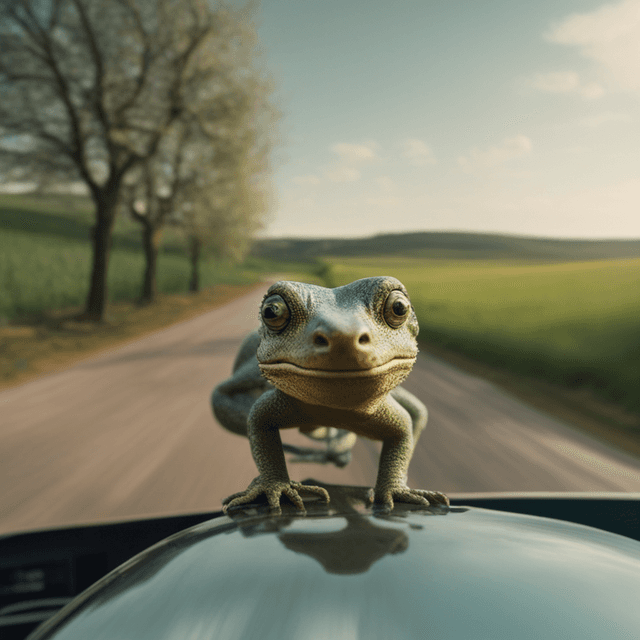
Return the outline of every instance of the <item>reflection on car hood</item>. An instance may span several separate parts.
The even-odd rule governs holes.
[[[517,638],[610,639],[640,637],[640,543],[618,535],[561,521],[476,508],[420,509],[398,505],[390,515],[375,515],[365,504],[362,489],[329,487],[332,504],[309,503],[306,518],[285,507],[282,516],[272,517],[260,506],[235,516],[221,516],[173,536],[143,552],[95,584],[32,635],[33,639],[161,640],[288,639],[385,638],[484,639]]]

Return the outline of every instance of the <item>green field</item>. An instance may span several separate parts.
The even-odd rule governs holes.
[[[0,235],[0,316],[10,320],[18,317],[37,315],[49,309],[83,305],[88,291],[91,262],[91,250],[88,242],[57,239],[55,243],[45,236],[34,236],[17,232],[2,231]],[[134,300],[139,296],[144,266],[143,253],[134,249],[114,249],[111,256],[108,278],[109,301]],[[189,274],[189,266],[186,258],[178,255],[161,254],[158,267],[158,290],[163,293],[183,292],[187,290]],[[218,283],[239,283],[252,281],[251,273],[236,267],[207,262],[202,265],[201,282],[203,287]]]
[[[48,310],[84,305],[88,289],[91,264],[90,228],[93,222],[90,202],[77,198],[2,195],[0,197],[0,322],[8,322],[17,318],[37,316]],[[139,296],[144,266],[139,227],[122,215],[116,226],[108,276],[109,301],[134,300]],[[161,293],[174,293],[187,291],[190,269],[179,234],[169,231],[160,252],[158,270],[158,288]],[[203,288],[218,283],[242,283],[256,280],[260,265],[237,266],[219,263],[211,259],[202,261],[201,282]]]
[[[538,264],[498,261],[405,259],[382,257],[375,259],[330,259],[329,286],[345,284],[355,279],[376,275],[394,275],[407,286],[419,320],[422,340],[451,348],[483,361],[520,373],[531,374],[562,385],[586,387],[632,410],[640,410],[640,258],[548,264]]]

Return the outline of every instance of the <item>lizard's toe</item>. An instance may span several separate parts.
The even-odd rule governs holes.
[[[257,477],[244,492],[236,493],[223,500],[223,510],[226,514],[227,511],[255,501],[259,496],[265,495],[273,515],[281,515],[282,511],[280,501],[282,495],[286,496],[302,514],[306,513],[305,507],[299,492],[303,491],[318,494],[325,502],[329,502],[329,494],[324,488],[317,486],[311,486],[296,482],[286,481],[264,481]]]
[[[306,512],[303,501],[297,490],[292,487],[294,486],[290,486],[284,489],[283,489],[282,493],[287,496],[297,509],[303,512]],[[278,508],[280,508],[279,503],[279,498],[278,501]]]
[[[388,512],[392,510],[395,502],[419,505],[426,507],[433,505],[449,505],[449,501],[446,495],[440,492],[412,489],[406,486],[401,486],[394,489],[375,495],[374,503],[377,512]]]
[[[223,501],[223,512],[226,513],[230,510],[245,504],[254,502],[261,492],[258,490],[247,491],[234,494]]]
[[[293,487],[298,491],[305,491],[316,494],[320,495],[323,501],[328,503],[330,501],[330,497],[327,491],[322,487],[317,486],[313,485],[307,485],[300,483],[296,482],[292,482],[291,485]]]
[[[440,492],[435,491],[417,490],[433,505],[450,506],[449,498],[444,494]]]
[[[430,502],[425,493],[429,493],[416,490],[405,489],[392,492],[393,501],[398,502],[421,505],[422,506],[430,506]]]

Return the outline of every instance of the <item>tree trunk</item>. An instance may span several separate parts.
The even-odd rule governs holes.
[[[198,292],[200,289],[200,279],[199,268],[201,249],[202,243],[200,239],[192,235],[189,240],[189,250],[191,266],[191,276],[189,286],[189,292]]]
[[[103,320],[107,297],[107,276],[113,226],[115,218],[115,199],[110,197],[96,197],[96,223],[92,230],[93,259],[90,286],[85,309],[85,315],[88,320],[99,321]]]
[[[153,302],[157,296],[157,271],[158,251],[162,233],[160,228],[154,226],[146,221],[143,231],[143,245],[145,256],[145,269],[140,301],[144,304]]]

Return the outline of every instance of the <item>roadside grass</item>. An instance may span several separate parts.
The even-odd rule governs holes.
[[[156,302],[150,305],[140,306],[133,302],[120,302],[110,305],[104,321],[97,323],[80,322],[76,318],[82,307],[48,311],[39,317],[23,321],[19,324],[0,326],[0,389],[11,387],[42,375],[69,367],[79,360],[102,350],[113,348],[134,339],[205,312],[248,292],[260,283],[241,285],[220,285],[206,289],[196,294],[161,294]]]
[[[398,278],[407,286],[420,323],[421,338],[424,342],[461,353],[491,365],[573,389],[586,389],[635,413],[640,413],[640,258],[551,264],[486,261],[399,259],[382,257],[374,259],[329,259],[328,279],[330,286],[338,286],[359,278],[374,275],[390,275]]]
[[[311,266],[264,260],[251,260],[242,265],[204,265],[202,276],[204,286],[199,293],[186,293],[187,279],[186,260],[174,255],[163,255],[160,260],[159,281],[163,291],[153,304],[141,306],[136,303],[139,286],[128,278],[141,273],[143,258],[134,251],[114,251],[109,276],[111,300],[102,323],[80,322],[77,318],[82,313],[88,272],[88,248],[73,242],[61,248],[62,240],[44,247],[35,245],[30,238],[26,243],[29,267],[27,277],[19,270],[6,289],[6,256],[0,243],[0,273],[5,279],[0,285],[0,301],[13,306],[0,324],[0,389],[23,383],[35,377],[67,367],[91,353],[115,346],[209,310],[262,285],[262,280],[273,271],[284,272],[294,280],[319,281]],[[18,238],[7,244],[18,252],[25,247]],[[12,298],[6,294],[7,290],[15,292]]]
[[[68,367],[88,355],[107,348],[112,348],[149,333],[190,318],[221,305],[257,287],[262,287],[265,278],[302,280],[321,283],[316,265],[251,259],[231,273],[224,271],[221,265],[217,273],[212,269],[207,273],[214,282],[197,293],[186,293],[183,286],[180,292],[160,294],[153,304],[141,306],[130,298],[109,304],[103,321],[99,323],[80,322],[76,319],[82,311],[83,305],[41,309],[37,314],[24,316],[9,323],[0,324],[0,389],[23,383],[38,376]]]

